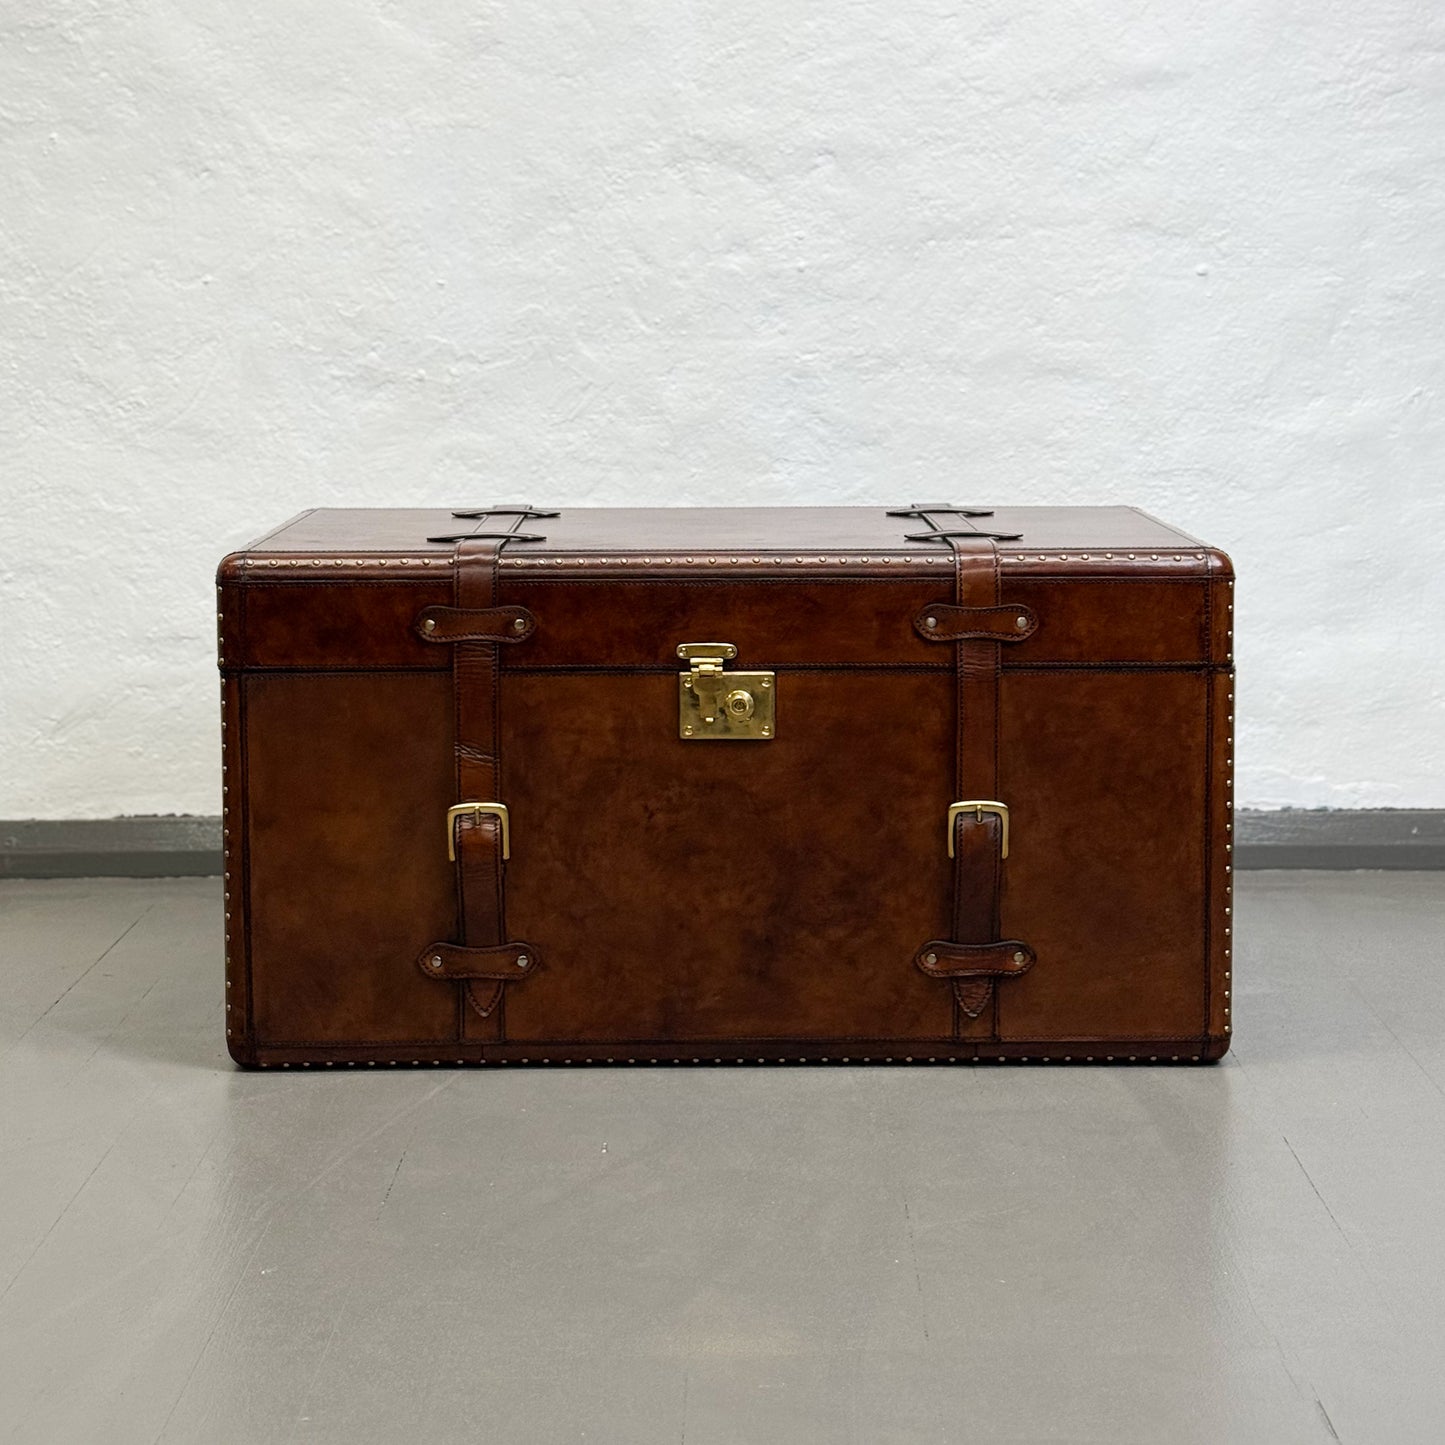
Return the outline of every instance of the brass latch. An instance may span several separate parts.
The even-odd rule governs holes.
[[[769,671],[725,671],[725,664],[737,657],[737,647],[729,643],[687,643],[677,646],[677,656],[690,664],[690,670],[679,674],[679,736],[687,740],[766,740],[775,736],[775,675]]]

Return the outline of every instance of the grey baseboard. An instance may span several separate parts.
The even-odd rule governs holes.
[[[1237,817],[1237,866],[1242,869],[1429,870],[1445,869],[1445,809],[1363,809],[1355,810],[1241,810]]]
[[[32,820],[0,822],[0,878],[138,877],[217,876],[222,871],[220,818],[188,816],[146,816],[85,820]]]
[[[220,819],[212,817],[160,816],[83,820],[35,820],[0,822],[0,878],[216,876],[221,872]],[[1237,818],[1236,858],[1239,869],[1396,870],[1445,870],[1445,811],[1441,810],[1325,810],[1241,811]]]

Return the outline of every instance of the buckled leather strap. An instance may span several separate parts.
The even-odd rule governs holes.
[[[956,603],[926,608],[914,621],[921,636],[955,644],[956,670],[956,798],[996,800],[998,793],[998,696],[1000,645],[1006,641],[1020,641],[1037,629],[1037,618],[1028,607],[1001,607],[998,551],[991,538],[953,537]],[[978,1018],[994,998],[994,979],[1018,975],[1032,965],[1035,955],[1026,943],[999,939],[1005,836],[1003,819],[988,810],[959,810],[952,823],[953,899],[950,939],[926,942],[915,956],[915,964],[929,976],[950,979],[959,1013],[957,1024]]]
[[[497,606],[499,541],[488,539],[459,541],[454,558],[454,608],[427,608],[417,620],[418,634],[429,639],[446,625],[453,648],[454,728],[457,796],[460,801],[497,801],[500,793],[498,698],[500,637],[489,630],[494,623],[504,630],[522,615],[529,630],[517,633],[518,641],[536,624],[524,609]],[[466,1002],[483,1019],[491,1016],[500,1002],[506,982],[531,973],[539,962],[536,948],[527,943],[506,941],[503,880],[505,868],[502,819],[480,812],[458,816],[453,823],[460,944],[441,942],[428,945],[417,958],[418,967],[429,976],[464,980]],[[439,625],[429,634],[424,623],[429,617]],[[528,959],[525,971],[517,965],[519,956]],[[444,965],[437,969],[430,960],[440,957]]]

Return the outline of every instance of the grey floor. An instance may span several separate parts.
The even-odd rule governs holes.
[[[240,1073],[220,1049],[218,895],[211,880],[10,882],[0,888],[0,1438],[19,1441],[244,1441],[761,1442],[1442,1442],[1445,1424],[1445,874],[1251,874],[1240,877],[1236,1051],[1221,1067],[841,1067]]]

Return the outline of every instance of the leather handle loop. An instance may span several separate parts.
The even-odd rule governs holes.
[[[923,609],[913,619],[914,629],[925,641],[955,643],[974,640],[1002,643],[1017,643],[1030,637],[1038,630],[1039,620],[1033,609],[1023,605],[980,607],[966,607],[938,602]]]
[[[470,947],[450,942],[436,942],[428,945],[418,956],[416,962],[421,972],[428,977],[444,980],[490,980],[500,982],[514,981],[530,975],[539,965],[540,957],[535,947],[528,942],[517,940],[489,946]]]
[[[1037,959],[1031,946],[1019,940],[1002,940],[989,943],[967,944],[946,940],[930,940],[919,949],[914,960],[917,967],[930,977],[942,979],[960,979],[1006,977],[1018,976],[1028,971]]]
[[[472,609],[436,605],[425,608],[414,621],[413,629],[422,641],[434,643],[483,642],[514,643],[525,641],[537,630],[536,616],[526,607],[511,605]]]

